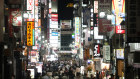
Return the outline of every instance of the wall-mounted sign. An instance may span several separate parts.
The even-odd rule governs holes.
[[[112,13],[116,16],[113,16],[112,20],[112,24],[117,26],[115,26],[116,28],[116,33],[122,34],[125,33],[125,30],[121,30],[121,25],[120,25],[122,21],[125,21],[125,0],[112,0]],[[115,21],[115,19],[116,19],[116,20]]]
[[[58,36],[58,32],[52,32],[52,36]]]
[[[108,45],[104,45],[103,48],[103,56],[104,60],[109,61],[110,61],[110,46]]]
[[[33,32],[34,26],[34,22],[27,22],[27,46],[32,46],[33,44]]]
[[[79,37],[80,33],[80,18],[79,17],[75,17],[75,47],[78,48],[79,48],[80,40],[80,35]]]
[[[124,49],[116,49],[116,53],[117,59],[124,59]]]
[[[35,20],[34,19],[35,8],[34,4],[35,6],[34,2],[35,4],[35,0],[27,0],[27,10],[30,10],[28,11],[29,17],[30,18],[26,20],[31,21]]]
[[[94,57],[100,57],[100,45],[98,44],[99,45],[95,45],[94,48]]]
[[[98,1],[94,1],[94,13],[98,13]]]
[[[116,26],[116,33],[120,34],[124,34],[125,32],[125,30],[121,30],[121,26]]]
[[[71,27],[71,20],[62,20],[60,21],[61,25],[61,29],[70,29]]]

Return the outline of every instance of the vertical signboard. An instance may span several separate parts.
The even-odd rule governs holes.
[[[94,13],[98,13],[98,1],[94,1]]]
[[[34,26],[34,22],[27,22],[27,46],[32,46],[33,44],[33,32]]]
[[[106,62],[109,61],[110,61],[110,46],[108,45],[104,45],[103,48],[103,57]]]
[[[94,47],[94,57],[100,57],[100,45],[98,44],[97,43]]]
[[[125,0],[112,0],[112,13],[115,15],[112,19],[112,24],[117,26],[114,27],[122,26],[120,25],[122,21],[125,21]],[[124,32],[125,34],[125,29]],[[116,20],[115,21],[115,19],[116,19]]]
[[[35,1],[33,0],[27,0],[27,10],[30,10],[28,11],[29,17],[30,18],[26,20],[30,21],[33,21],[34,19],[34,12],[35,14],[34,7]]]
[[[80,35],[79,37],[80,33],[80,28],[79,30],[80,26],[80,18],[79,17],[75,17],[75,47],[78,48],[79,48],[80,40]]]

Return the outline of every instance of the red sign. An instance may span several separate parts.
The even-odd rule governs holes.
[[[99,27],[98,25],[99,29],[99,34],[102,34],[100,35],[105,34],[110,31],[109,29],[111,26],[111,21],[106,19],[99,19]]]
[[[58,14],[51,14],[51,20],[54,21],[58,21]]]
[[[119,34],[124,34],[125,32],[125,30],[121,30],[121,26],[119,25],[120,26],[116,26],[116,33]]]
[[[49,12],[51,15],[51,9],[50,7]]]

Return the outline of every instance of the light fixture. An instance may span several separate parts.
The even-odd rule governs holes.
[[[107,15],[107,19],[110,20],[112,20],[113,15]]]
[[[105,16],[105,12],[100,12],[99,16],[100,18],[104,18]]]
[[[28,18],[29,16],[29,14],[28,13],[24,13],[23,16],[24,18]]]

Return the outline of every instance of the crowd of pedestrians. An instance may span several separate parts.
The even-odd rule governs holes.
[[[43,69],[41,70],[43,70],[42,74],[37,73],[35,77],[35,79],[94,79],[94,77],[90,76],[92,77],[87,77],[87,73],[81,74],[80,71],[80,67],[76,64],[71,64],[71,62],[67,61],[48,61],[50,62],[46,62],[48,63],[43,65]]]

